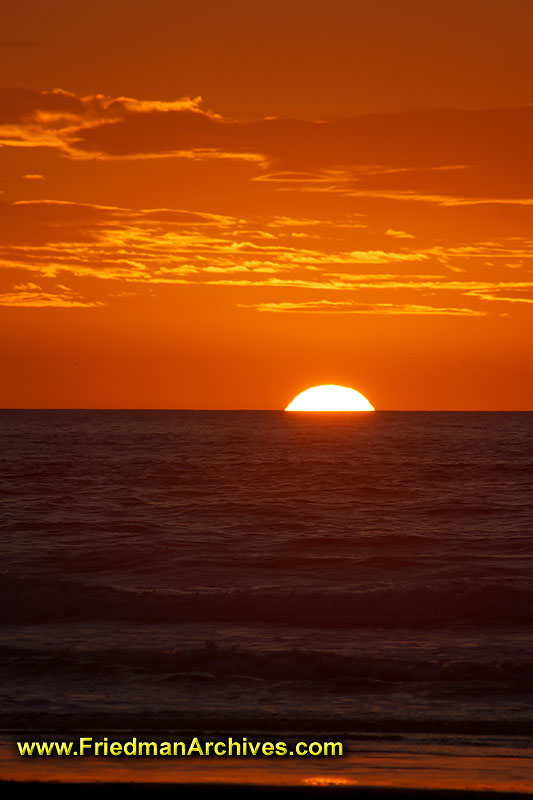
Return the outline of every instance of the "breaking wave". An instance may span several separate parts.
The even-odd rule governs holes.
[[[20,623],[34,623],[80,619],[120,620],[141,623],[221,622],[239,624],[264,623],[272,625],[324,627],[332,628],[353,627],[417,628],[428,625],[471,624],[478,626],[506,625],[528,626],[533,619],[533,590],[519,586],[488,582],[473,584],[466,581],[449,582],[445,584],[398,586],[359,591],[264,589],[243,589],[194,592],[166,592],[124,589],[62,580],[11,576],[0,577],[0,620],[1,624]]]

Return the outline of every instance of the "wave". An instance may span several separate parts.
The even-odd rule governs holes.
[[[254,680],[274,682],[296,682],[301,691],[303,684],[320,685],[321,691],[371,691],[404,690],[413,684],[430,684],[433,690],[447,693],[469,693],[502,692],[524,695],[533,693],[531,678],[533,662],[530,658],[519,661],[467,658],[425,657],[407,653],[394,659],[369,653],[341,653],[332,651],[296,648],[261,650],[236,646],[221,646],[208,640],[203,646],[184,648],[131,647],[88,649],[67,647],[43,650],[25,647],[0,646],[0,658],[7,674],[35,676],[40,679],[51,673],[54,677],[70,674],[93,681],[108,679],[144,678],[171,681]]]
[[[466,581],[375,588],[367,591],[291,590],[278,588],[193,592],[163,592],[152,590],[133,590],[95,585],[87,585],[72,581],[4,575],[0,577],[0,624],[35,623],[77,619],[119,620],[143,623],[219,622],[241,624],[264,623],[274,625],[284,625],[339,628],[346,627],[416,627],[457,624],[530,626],[533,619],[533,589],[514,585],[486,582],[474,584]]]

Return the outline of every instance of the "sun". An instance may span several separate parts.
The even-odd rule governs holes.
[[[284,411],[374,411],[375,409],[363,395],[355,390],[347,387],[334,385],[319,385],[308,389],[300,393],[290,402]]]

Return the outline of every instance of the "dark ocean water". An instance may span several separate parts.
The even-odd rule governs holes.
[[[0,476],[2,561],[0,615],[4,729],[72,729],[94,724],[103,729],[325,730],[386,736],[418,732],[515,737],[533,734],[533,415],[528,413],[386,412],[351,414],[291,414],[279,412],[4,411],[0,413]]]

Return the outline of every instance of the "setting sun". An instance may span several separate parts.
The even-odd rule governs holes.
[[[289,411],[374,411],[375,409],[362,394],[351,388],[334,385],[321,385],[307,389],[296,396],[284,410]]]

